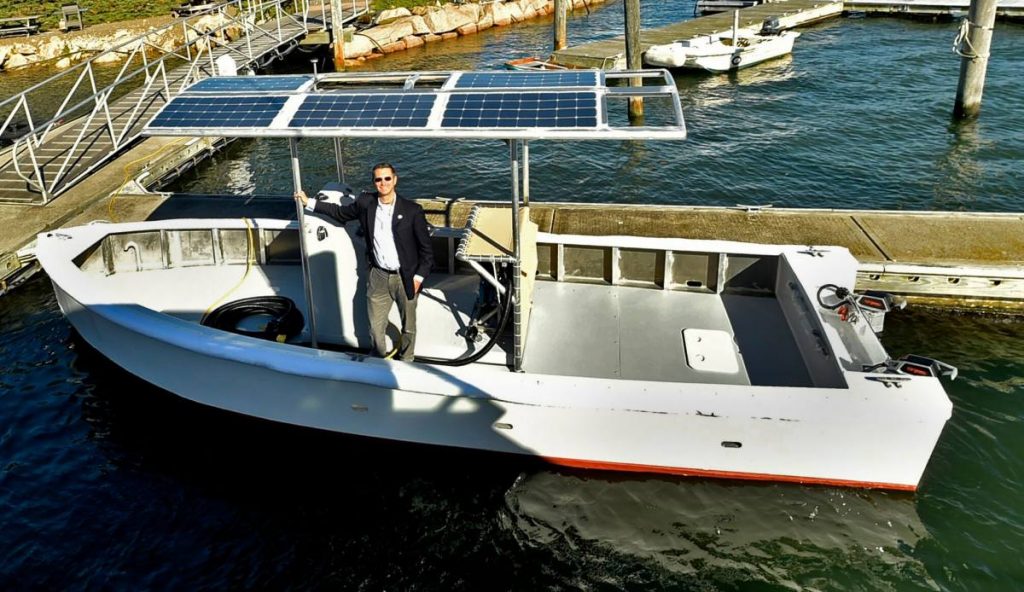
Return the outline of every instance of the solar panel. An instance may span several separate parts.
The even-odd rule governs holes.
[[[454,88],[526,88],[549,87],[598,87],[598,71],[551,71],[549,72],[466,72],[461,75],[456,83]]]
[[[479,93],[454,93],[450,96],[441,125],[442,128],[592,128],[597,126],[597,92],[589,92]]]
[[[213,77],[202,80],[188,88],[185,92],[277,92],[297,90],[314,78],[312,76],[289,75],[285,76],[247,76]]]
[[[289,97],[283,96],[210,96],[182,96],[174,99],[148,124],[152,128],[247,128],[268,126],[284,105]]]
[[[436,96],[430,93],[416,93],[414,94],[368,94],[314,95],[306,96],[287,126],[291,128],[324,127],[351,128],[357,127],[410,128],[426,127]]]

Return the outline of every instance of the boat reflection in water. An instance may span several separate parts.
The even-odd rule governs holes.
[[[772,584],[807,583],[828,566],[829,581],[836,586],[845,577],[854,589],[882,589],[886,582],[910,578],[936,586],[921,559],[915,557],[915,548],[930,536],[918,514],[913,495],[777,484],[754,485],[703,480],[685,482],[658,478],[617,478],[551,470],[522,476],[506,493],[505,524],[525,547],[539,547],[563,554],[565,563],[578,562],[579,548],[602,557],[602,572],[616,578],[615,564],[653,566],[672,574],[694,574],[720,585],[733,577],[742,582],[759,581]],[[644,572],[646,577],[658,578],[656,569]],[[625,579],[638,574],[632,571],[618,574]]]

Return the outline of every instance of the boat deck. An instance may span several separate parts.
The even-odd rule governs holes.
[[[777,300],[770,297],[654,290],[636,287],[545,281],[535,285],[533,312],[527,342],[524,370],[531,373],[602,378],[722,384],[746,384],[776,386],[809,386],[813,385]],[[116,273],[102,278],[111,294],[127,295],[125,299],[190,322],[198,322],[208,309],[242,298],[274,294],[291,298],[306,316],[300,268],[296,265],[254,266],[244,278],[245,267],[244,266],[187,267]],[[428,278],[418,307],[417,355],[453,359],[471,352],[464,337],[481,282],[476,275],[435,273]],[[736,372],[701,371],[688,364],[683,338],[685,328],[726,332],[735,344]],[[480,363],[503,368],[508,362],[511,344],[508,338],[501,340]],[[397,335],[400,322],[393,310],[391,334]]]
[[[668,291],[632,287],[574,283],[540,282],[535,287],[534,311],[527,341],[524,370],[534,373],[660,381],[729,384],[808,386],[813,385],[777,300],[769,297]],[[684,329],[721,330],[731,335],[737,346],[738,373],[725,373],[696,370],[688,364],[683,339]]]

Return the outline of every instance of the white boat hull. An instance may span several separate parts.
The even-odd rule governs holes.
[[[739,37],[740,42],[750,43],[746,47],[732,46],[717,40],[704,45],[687,46],[678,42],[670,44],[651,47],[645,54],[644,61],[650,65],[659,67],[701,69],[717,73],[721,73],[746,68],[768,60],[786,55],[792,52],[795,40],[799,36],[799,32],[787,31],[777,35],[768,37],[756,36]]]
[[[205,405],[278,422],[362,436],[535,456],[556,464],[587,468],[910,490],[915,490],[952,407],[936,378],[908,376],[899,388],[891,388],[865,374],[847,374],[850,388],[795,388],[721,384],[689,384],[520,373],[470,366],[452,368],[382,360],[254,339],[202,326],[134,304],[112,301],[71,262],[62,240],[40,240],[39,257],[51,278],[61,309],[78,332],[93,347],[127,371],[167,391]]]

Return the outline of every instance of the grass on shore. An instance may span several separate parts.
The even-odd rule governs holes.
[[[171,11],[188,0],[78,0],[79,6],[87,11],[83,15],[84,26],[158,16],[169,16]],[[57,30],[61,14],[61,6],[74,0],[1,0],[0,5],[0,18],[40,15],[41,32]]]
[[[378,11],[395,8],[411,8],[419,6],[432,6],[436,4],[436,0],[374,0],[372,4],[373,10]],[[442,4],[450,1],[452,0],[442,0]]]

